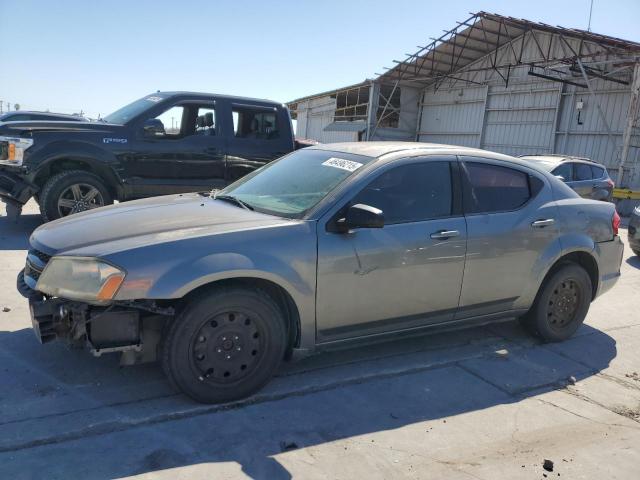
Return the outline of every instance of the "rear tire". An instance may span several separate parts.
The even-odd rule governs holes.
[[[566,263],[561,265],[546,278],[538,293],[531,309],[521,320],[524,326],[533,334],[549,342],[558,342],[570,338],[582,324],[587,314],[592,298],[592,283],[588,273],[579,265],[572,263]]]
[[[113,203],[113,198],[101,178],[90,172],[79,170],[68,170],[60,173],[50,178],[39,192],[39,202],[41,214],[45,222],[51,221],[78,212],[95,208]]]
[[[162,347],[162,368],[173,386],[198,402],[207,403],[228,402],[246,397],[256,392],[266,384],[277,370],[285,354],[287,339],[284,316],[275,302],[264,291],[241,288],[222,288],[207,291],[191,300],[170,326]]]

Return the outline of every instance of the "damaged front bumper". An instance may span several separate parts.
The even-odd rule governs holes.
[[[38,191],[38,187],[25,178],[23,170],[19,168],[5,167],[0,166],[0,200],[7,204],[7,210],[19,214],[24,204]]]
[[[39,342],[43,344],[58,339],[78,347],[87,347],[93,355],[100,356],[106,353],[121,352],[121,364],[131,364],[155,361],[157,357],[157,350],[166,320],[174,313],[172,308],[158,308],[144,302],[133,302],[103,306],[97,306],[61,298],[48,297],[35,290],[28,284],[32,282],[32,275],[25,275],[24,270],[18,275],[17,284],[19,292],[28,299],[33,331]]]

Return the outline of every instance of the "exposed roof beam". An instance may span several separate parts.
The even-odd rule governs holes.
[[[466,45],[464,49],[472,51],[479,53],[486,54],[486,50],[481,49],[476,47],[473,47],[469,45]],[[456,43],[454,39],[442,39],[444,40],[439,40],[443,45],[444,43],[453,45],[456,47],[460,47],[463,45]],[[419,47],[417,48],[425,48],[423,47],[417,46]],[[456,35],[459,36],[461,35]]]

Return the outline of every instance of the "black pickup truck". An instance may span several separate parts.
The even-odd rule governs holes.
[[[7,214],[18,215],[23,205],[33,196],[38,201],[43,218],[48,221],[81,211],[109,204],[116,200],[122,201],[150,196],[220,188],[296,148],[289,111],[284,105],[270,101],[220,95],[185,92],[158,92],[140,99],[95,122],[32,121],[0,123],[0,197],[7,205]]]

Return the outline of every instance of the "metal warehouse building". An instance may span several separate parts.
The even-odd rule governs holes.
[[[638,129],[640,78],[640,44],[581,30],[564,28],[483,12],[478,12],[404,60],[394,60],[395,66],[372,80],[291,101],[288,105],[297,121],[297,135],[324,142],[403,139],[477,147],[513,155],[538,154],[563,154],[589,157],[606,165],[617,185],[636,190],[640,190],[640,133]],[[618,208],[628,213],[632,203],[625,201]]]

